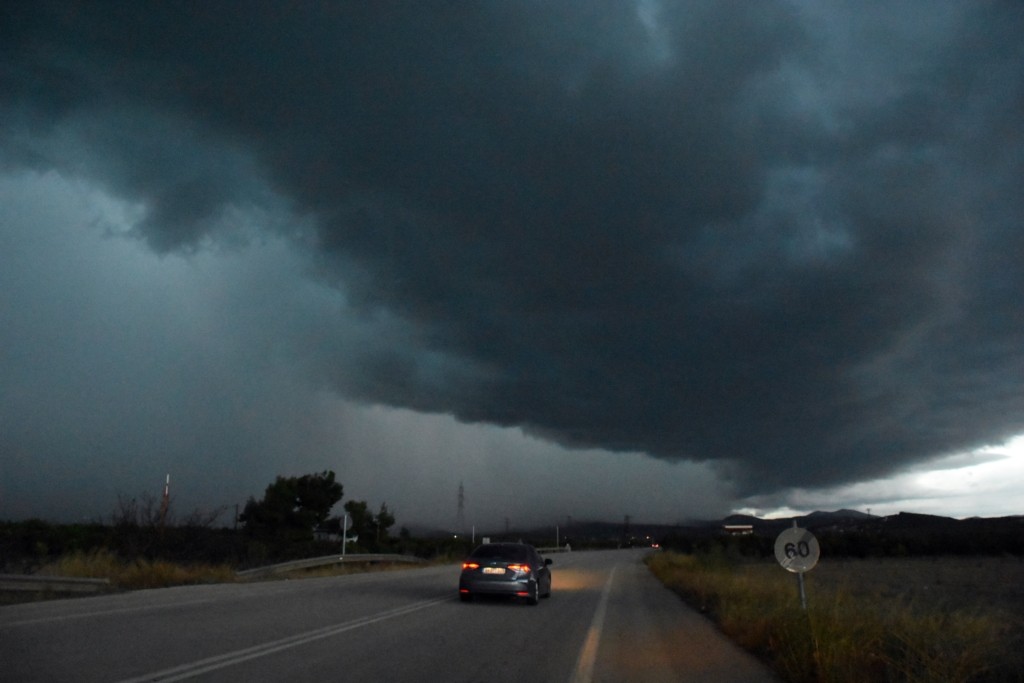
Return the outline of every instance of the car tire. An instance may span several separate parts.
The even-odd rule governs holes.
[[[540,591],[540,587],[539,582],[534,582],[533,586],[533,590],[527,598],[527,603],[533,607],[539,603]]]
[[[461,602],[466,603],[472,602],[473,598],[472,594],[467,593],[463,593],[459,592],[459,598]]]

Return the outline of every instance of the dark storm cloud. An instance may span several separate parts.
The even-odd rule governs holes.
[[[170,4],[23,3],[6,7],[0,20],[4,164],[78,173],[145,209],[136,229],[156,250],[197,249],[222,232],[233,210],[287,210],[314,226],[298,243],[311,248],[318,273],[389,334],[355,358],[323,337],[300,346],[325,381],[354,398],[526,429],[561,443],[725,463],[749,491],[852,481],[1024,431],[1024,281],[1021,203],[1024,9],[1014,3],[876,5],[850,13],[818,3],[617,2],[515,3]]]

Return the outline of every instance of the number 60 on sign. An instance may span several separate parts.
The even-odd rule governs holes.
[[[780,565],[787,570],[794,573],[803,573],[813,568],[816,564],[820,555],[820,548],[817,540],[810,531],[800,528],[785,529],[777,538],[774,547],[775,556]]]

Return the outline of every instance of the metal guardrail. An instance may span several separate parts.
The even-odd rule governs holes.
[[[109,579],[98,579],[52,576],[0,574],[0,590],[11,591],[28,591],[41,592],[46,591],[60,593],[94,593],[110,589],[111,585]]]
[[[0,574],[0,591],[23,591],[65,593],[95,593],[108,590],[112,587],[109,579],[102,579],[33,575]],[[426,561],[412,555],[348,553],[344,555],[334,555],[303,559],[236,572],[237,577],[249,577],[283,573],[291,571],[345,563],[373,563],[377,562],[422,564]]]
[[[409,555],[389,554],[347,553],[343,555],[338,554],[298,560],[260,567],[236,572],[236,576],[241,577],[259,576],[332,565],[332,564],[385,562],[418,564],[425,563],[424,559]]]
[[[571,552],[571,547],[567,544],[563,546],[558,546],[539,548],[541,547],[536,548],[537,551],[543,555],[544,554],[567,552]]]

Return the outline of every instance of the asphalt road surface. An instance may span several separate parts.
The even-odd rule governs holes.
[[[774,681],[765,667],[719,634],[713,625],[660,585],[642,563],[642,551],[552,553],[553,596],[534,606],[502,600],[480,600],[463,605],[457,598],[457,565],[316,579],[185,587],[0,607],[0,681],[307,681],[332,680],[401,683],[408,681],[611,682],[698,681],[702,683]]]

